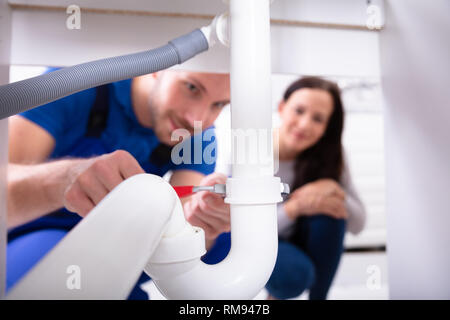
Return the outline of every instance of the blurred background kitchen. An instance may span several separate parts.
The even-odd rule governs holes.
[[[285,88],[294,80],[305,75],[321,76],[336,81],[342,91],[346,115],[343,141],[354,183],[366,207],[367,221],[364,231],[356,236],[346,234],[345,251],[329,294],[329,299],[450,298],[450,254],[448,248],[450,237],[447,230],[450,225],[449,199],[450,191],[450,128],[450,94],[447,86],[450,81],[450,2],[443,0],[424,1],[340,0],[275,0],[271,6],[272,28],[272,95],[275,124],[277,120],[276,108]],[[140,51],[161,44],[166,40],[202,24],[207,19],[227,9],[222,0],[158,1],[75,1],[82,8],[92,8],[82,11],[81,29],[68,29],[65,25],[66,13],[54,8],[70,6],[71,1],[33,0],[1,1],[3,17],[9,17],[11,24],[5,19],[0,20],[1,83],[16,81],[42,73],[49,66],[65,66],[110,56]],[[217,48],[178,67],[192,70],[227,71],[229,63],[226,49]],[[226,107],[216,123],[217,129],[229,126],[229,107]],[[219,142],[219,159],[217,170],[225,170],[220,154],[226,143]],[[162,298],[150,282],[147,287],[153,299]],[[263,290],[257,298],[264,299],[266,294]],[[3,120],[0,128],[4,133],[5,125]]]

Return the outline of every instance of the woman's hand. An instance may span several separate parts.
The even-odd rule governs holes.
[[[346,219],[348,216],[345,203],[345,192],[336,181],[329,179],[321,179],[316,181],[306,184],[293,192],[288,200],[284,204],[284,208],[289,218],[294,219],[300,216],[310,216],[316,214],[326,214],[337,219]]]
[[[195,226],[201,227],[205,233],[205,240],[210,242],[216,239],[217,236],[224,232],[230,231],[230,206],[224,202],[224,198],[220,195],[205,191],[201,191],[194,194],[189,201],[184,204],[184,208],[185,216],[188,222]],[[225,184],[227,178],[225,175],[218,173],[213,173],[202,179],[200,183],[201,186],[208,186],[216,184]]]

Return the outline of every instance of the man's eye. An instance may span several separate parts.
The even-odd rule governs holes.
[[[225,107],[228,103],[222,102],[217,102],[219,103],[215,103],[214,102],[213,107],[218,108],[220,109]]]
[[[195,93],[196,92],[198,92],[198,89],[194,84],[187,82],[185,84],[188,90]]]

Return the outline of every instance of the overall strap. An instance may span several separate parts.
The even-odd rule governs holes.
[[[100,138],[102,132],[106,129],[108,117],[109,108],[108,89],[108,85],[104,85],[96,88],[97,92],[95,100],[89,116],[88,124],[86,130],[85,137],[96,138]],[[171,158],[171,151],[173,147],[160,143],[153,151],[150,156],[149,161],[157,166],[162,166],[170,162]]]
[[[106,129],[107,124],[109,107],[108,84],[106,84],[96,88],[96,97],[92,108],[90,113],[85,135],[86,137],[99,138],[104,130]]]
[[[152,152],[149,159],[150,162],[160,167],[170,162],[171,160],[171,152],[173,147],[161,143],[157,145],[157,146]]]

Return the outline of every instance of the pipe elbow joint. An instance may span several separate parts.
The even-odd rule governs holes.
[[[155,281],[168,278],[172,278],[188,271],[195,267],[200,260],[200,257],[206,253],[204,231],[200,228],[192,226],[186,222],[183,229],[174,235],[164,234],[154,252],[145,266],[144,271]]]
[[[231,46],[230,45],[229,25],[230,25],[228,12],[221,14],[216,16],[213,20],[210,25],[202,27],[201,30],[207,40],[210,47],[214,46],[218,41],[227,47]]]
[[[227,179],[227,197],[224,201],[230,203],[231,213],[231,231],[232,245],[228,256],[220,263],[213,265],[204,264],[199,258],[205,253],[204,246],[204,231],[187,224],[177,235],[164,236],[144,269],[152,278],[163,295],[170,299],[252,299],[264,287],[270,276],[276,261],[278,243],[277,230],[276,203],[280,201],[280,179],[276,177],[257,177],[250,179]],[[247,194],[249,199],[244,199],[239,196],[241,192],[246,192],[255,185],[259,185],[253,194]]]

